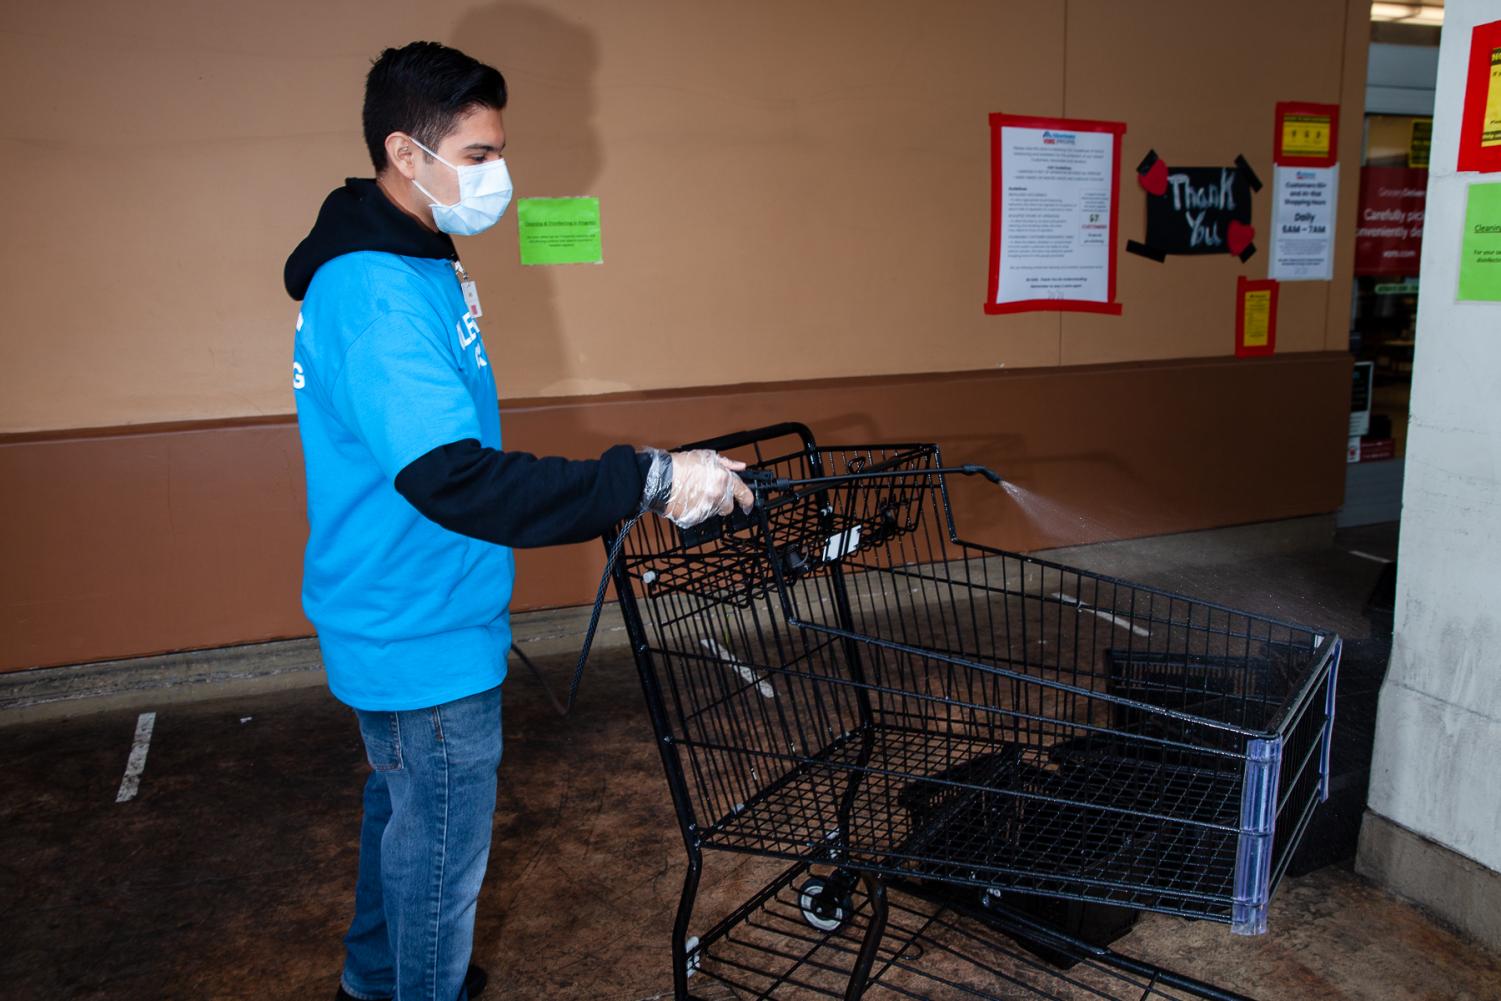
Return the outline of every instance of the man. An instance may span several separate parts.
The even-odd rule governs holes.
[[[382,53],[368,75],[362,120],[375,180],[352,179],[328,196],[312,230],[287,260],[284,278],[290,296],[303,301],[295,336],[293,380],[306,467],[309,531],[302,602],[317,630],[331,690],[356,712],[372,771],[366,783],[356,899],[337,998],[464,1001],[481,993],[486,974],[469,965],[475,906],[487,862],[501,750],[501,694],[510,640],[508,609],[515,574],[511,548],[586,541],[645,507],[686,526],[752,501],[734,463],[711,452],[668,453],[616,445],[594,461],[571,461],[503,450],[492,360],[480,334],[478,294],[459,261],[451,235],[477,235],[499,220],[511,197],[502,113],[508,97],[501,73],[449,47],[421,41]]]

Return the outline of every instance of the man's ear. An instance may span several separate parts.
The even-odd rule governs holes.
[[[408,180],[413,180],[415,176],[415,160],[418,150],[411,138],[404,133],[394,132],[386,137],[384,144],[388,163]]]

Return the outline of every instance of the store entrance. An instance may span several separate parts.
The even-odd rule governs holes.
[[[1337,518],[1341,527],[1398,521],[1399,517],[1420,279],[1420,259],[1437,56],[1437,46],[1372,42],[1370,57],[1355,254],[1350,349],[1355,358],[1345,503]]]

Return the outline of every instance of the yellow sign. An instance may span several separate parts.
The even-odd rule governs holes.
[[[1432,130],[1432,117],[1412,118],[1407,163],[1409,168],[1428,169],[1430,162],[1430,157]]]
[[[1267,289],[1249,289],[1244,292],[1243,301],[1243,343],[1246,348],[1262,348],[1268,346],[1271,309],[1271,291]]]
[[[1480,144],[1483,148],[1501,146],[1501,48],[1492,49],[1489,84]]]
[[[1282,134],[1282,152],[1284,156],[1303,157],[1326,157],[1330,155],[1331,118],[1327,115],[1303,114],[1288,114],[1283,117]],[[1495,78],[1493,73],[1493,95],[1495,86]]]

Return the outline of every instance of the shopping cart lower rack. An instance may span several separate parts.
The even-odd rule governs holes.
[[[839,865],[849,871],[968,890],[978,902],[995,890],[1105,903],[1227,922],[1240,934],[1264,932],[1268,900],[1317,804],[1325,798],[1340,640],[1326,632],[964,541],[954,528],[948,477],[979,467],[945,470],[933,444],[819,447],[806,427],[788,424],[699,444],[746,458],[757,495],[756,509],[682,532],[656,519],[641,520],[624,539],[614,578],[690,860],[675,936],[681,962],[704,848]]]
[[[693,945],[687,956],[703,997],[715,997],[708,983],[725,988],[736,1001],[790,997],[845,998],[866,942],[877,942],[861,996],[882,1001],[917,998],[983,1001],[1058,999],[1142,1001],[1248,1001],[1240,995],[1057,933],[1001,906],[968,910],[930,901],[898,883],[887,896],[882,885],[883,935],[870,936],[875,917],[872,897],[857,881],[821,914],[814,897],[834,876],[812,873],[808,863],[796,863],[781,873]],[[1035,954],[1043,948],[1056,959],[1049,963]]]

